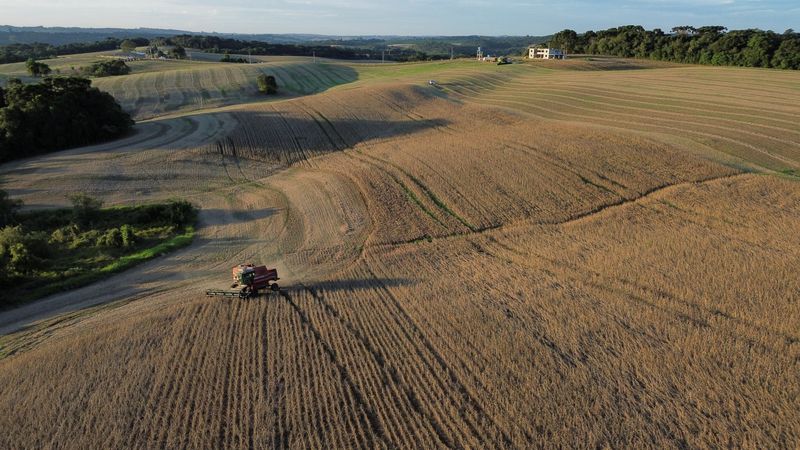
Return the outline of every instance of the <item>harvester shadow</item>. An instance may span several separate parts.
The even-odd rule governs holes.
[[[416,284],[417,281],[403,278],[361,278],[359,279],[333,280],[301,284],[297,287],[304,289],[311,289],[322,293],[326,292],[366,290],[371,290],[389,287],[410,286]]]
[[[209,209],[201,209],[199,219],[202,227],[244,223],[263,219],[271,217],[278,213],[281,209],[275,208],[245,209],[234,210],[234,209],[211,208]]]
[[[409,286],[416,284],[414,280],[395,278],[371,278],[367,279],[356,279],[301,283],[296,283],[289,285],[281,285],[280,290],[280,294],[285,295],[291,295],[309,292],[316,296],[323,296],[328,293],[335,292],[348,292],[378,290],[386,287]]]

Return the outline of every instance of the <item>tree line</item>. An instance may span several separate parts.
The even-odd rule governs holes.
[[[735,30],[728,31],[724,26],[705,26],[697,28],[690,26],[674,27],[669,34],[660,29],[647,30],[640,26],[629,25],[600,31],[589,31],[580,34],[568,29],[555,34],[550,41],[550,46],[560,48],[569,53],[573,53],[641,58],[694,64],[791,69],[800,69],[800,34],[790,29],[781,34],[757,29]]]
[[[352,60],[380,59],[385,54],[385,59],[399,62],[443,59],[449,55],[432,55],[425,52],[410,48],[390,47],[383,54],[381,48],[366,48],[352,45],[351,41],[330,41],[316,45],[284,44],[269,43],[258,41],[249,41],[217,36],[187,35],[180,35],[165,39],[165,44],[176,46],[199,49],[209,53],[220,53],[229,55],[222,60],[226,62],[244,62],[244,58],[231,58],[229,54],[241,54],[283,56],[310,56],[315,55],[319,57]],[[362,44],[363,40],[355,42]]]
[[[73,43],[61,45],[53,45],[40,43],[24,44],[13,44],[0,46],[0,64],[20,62],[32,59],[36,60],[53,58],[60,55],[87,53],[112,50],[119,48],[123,41],[127,40],[135,43],[140,46],[148,45],[149,40],[144,38],[123,39],[107,38],[107,39],[90,43]]]
[[[78,146],[88,145],[120,137],[131,130],[133,121],[111,95],[91,86],[91,80],[75,77],[47,77],[37,84],[25,84],[15,79],[10,80],[5,88],[0,88],[0,162],[33,156],[37,154]]]
[[[343,59],[365,59],[364,50],[332,46],[314,45],[278,44],[255,41],[248,41],[216,36],[186,35],[178,35],[166,39],[166,44],[190,48],[198,49],[211,53],[232,53],[260,55],[291,56],[310,56],[314,54],[320,57]]]

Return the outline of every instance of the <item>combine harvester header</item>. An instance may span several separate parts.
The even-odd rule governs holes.
[[[255,266],[252,264],[241,264],[233,267],[232,272],[233,283],[231,286],[232,289],[242,286],[240,290],[206,290],[206,296],[213,296],[237,297],[242,299],[259,297],[260,291],[270,290],[273,291],[279,291],[279,285],[275,282],[279,280],[277,269],[269,269],[265,266]]]

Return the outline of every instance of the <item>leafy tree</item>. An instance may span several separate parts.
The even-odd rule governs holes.
[[[245,59],[240,57],[238,58],[232,58],[229,52],[226,51],[223,56],[220,60],[220,62],[237,63],[247,63],[249,62]]]
[[[677,26],[672,28],[671,31],[674,33],[681,35],[691,35],[697,32],[697,30],[695,27],[687,25],[683,25],[685,26]]]
[[[166,215],[170,223],[176,226],[181,227],[194,222],[197,216],[197,210],[192,204],[186,201],[171,201],[168,205],[168,207]]]
[[[800,35],[796,37],[783,40],[777,50],[776,50],[771,62],[773,67],[784,69],[800,69]]]
[[[36,77],[43,76],[50,74],[51,70],[49,66],[45,63],[39,62],[32,58],[29,58],[26,63],[26,67],[29,74]]]
[[[754,29],[728,31],[724,26],[704,26],[697,28],[688,25],[672,28],[673,34],[665,34],[660,28],[649,31],[640,26],[624,26],[595,32],[589,31],[576,37],[575,51],[587,53],[626,57],[646,58],[688,63],[758,67],[798,68],[800,36],[792,30],[788,30],[782,34]],[[553,42],[558,44],[572,40],[571,30],[565,30],[554,35]]]
[[[179,45],[175,45],[169,52],[169,56],[172,58],[177,59],[185,59],[187,55],[185,48]]]
[[[697,33],[701,35],[711,34],[716,36],[720,35],[726,31],[727,31],[727,27],[721,26],[703,26],[696,29]]]
[[[112,228],[98,238],[96,242],[96,246],[114,247],[118,248],[123,247],[123,237],[120,229],[116,228]]]
[[[152,58],[156,58],[162,56],[164,56],[164,53],[155,45],[151,43],[151,45],[147,48],[145,52],[148,56]]]
[[[563,31],[556,33],[550,41],[550,46],[557,48],[561,48],[566,53],[574,53],[579,41],[577,32],[576,31],[568,29],[563,30]]]
[[[37,268],[41,264],[44,257],[48,256],[48,249],[46,236],[41,233],[27,233],[18,225],[16,226],[7,226],[0,230],[0,262],[5,269],[4,273],[0,274],[0,278],[6,278],[9,276],[20,276],[28,274]]]
[[[120,49],[124,52],[128,53],[132,52],[136,49],[137,45],[138,44],[134,41],[130,39],[124,39],[120,44]]]
[[[122,60],[115,59],[111,60],[97,62],[88,67],[83,69],[83,70],[86,75],[98,77],[113,76],[125,75],[129,74],[131,70],[129,66]]]
[[[52,78],[47,77],[37,84],[24,84],[17,80],[9,80],[4,95],[6,105],[0,109],[0,162],[80,145],[87,145],[119,137],[130,130],[133,122],[111,95],[92,88],[90,80],[74,77]]]
[[[267,75],[262,73],[258,75],[257,79],[258,87],[259,92],[269,95],[277,93],[278,86],[275,77],[271,75]]]
[[[81,227],[85,227],[91,224],[97,217],[103,202],[84,193],[79,193],[68,196],[68,197],[73,206],[72,212],[73,218],[73,222]]]
[[[775,44],[772,33],[763,33],[753,32],[746,46],[742,53],[743,59],[743,65],[750,67],[769,67],[772,54],[777,46]]]

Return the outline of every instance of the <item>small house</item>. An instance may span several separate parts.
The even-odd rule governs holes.
[[[529,50],[529,59],[565,59],[564,53],[559,49],[550,48],[531,47]]]

